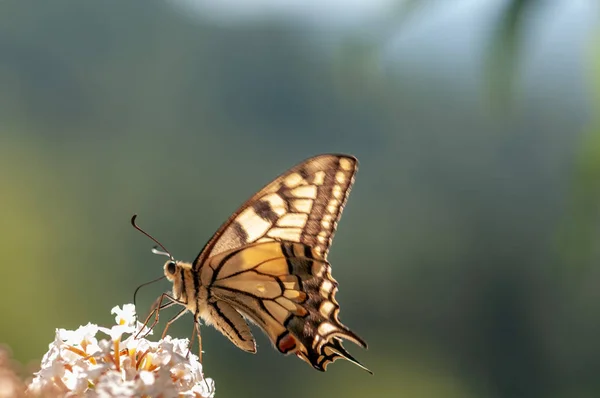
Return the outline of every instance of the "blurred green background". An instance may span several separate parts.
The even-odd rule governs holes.
[[[0,2],[0,253],[2,257],[0,339],[21,363],[38,363],[58,327],[73,328],[88,322],[111,324],[110,308],[131,301],[135,286],[161,275],[163,258],[150,254],[151,242],[129,226],[131,214],[181,260],[192,260],[208,238],[237,206],[276,175],[307,157],[324,152],[347,152],[359,157],[361,168],[330,255],[344,322],[370,343],[368,352],[347,344],[351,352],[376,373],[373,377],[347,363],[337,362],[323,375],[296,359],[279,355],[257,329],[258,355],[245,354],[211,328],[204,328],[205,374],[216,379],[217,397],[598,397],[600,393],[600,46],[599,5],[595,0],[464,1],[388,0],[340,1],[230,0],[46,1],[4,0]],[[164,281],[142,290],[140,312],[144,315],[155,297],[170,286]],[[188,337],[192,328],[190,315],[170,329],[173,336]]]

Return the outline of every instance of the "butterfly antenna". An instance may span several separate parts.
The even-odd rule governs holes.
[[[153,253],[158,254],[164,255],[168,257],[174,261],[173,257],[167,249],[158,241],[152,236],[148,233],[139,227],[136,223],[137,214],[134,214],[131,219],[131,223],[133,227],[149,238],[153,241],[160,247],[164,250],[162,252],[156,249],[156,245],[152,250]],[[160,277],[148,282],[142,284],[137,287],[134,293],[133,301],[134,307],[136,304],[136,297],[139,290],[143,287],[156,282],[166,277],[164,275]]]
[[[134,214],[131,219],[131,223],[133,227],[142,233],[153,241],[159,246],[163,249],[163,253],[155,249],[157,248],[153,248],[152,252],[156,254],[159,254],[166,255],[172,260],[174,260],[173,256],[170,253],[161,243],[148,233],[146,232],[137,225],[135,221],[137,217],[137,214]]]

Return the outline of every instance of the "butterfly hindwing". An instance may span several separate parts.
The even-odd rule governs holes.
[[[343,348],[341,339],[347,339],[366,348],[366,343],[338,320],[339,306],[335,298],[338,283],[332,278],[330,264],[310,247],[303,244],[287,242],[256,243],[212,257],[202,271],[202,282],[211,282],[209,302],[226,303],[263,329],[275,347],[282,353],[294,353],[317,369],[324,371],[328,364],[339,358],[344,358],[365,368]],[[237,334],[223,333],[239,346],[234,340]]]
[[[230,305],[227,302],[214,300],[216,301],[207,304],[208,316],[206,318],[208,324],[210,324],[218,330],[240,349],[252,353],[256,353],[256,344],[248,325],[239,313]]]
[[[357,170],[357,161],[353,156],[343,155],[327,154],[311,158],[292,168],[267,185],[241,206],[239,210],[229,218],[206,245],[194,262],[194,267],[199,268],[208,258],[255,242],[284,241],[302,243],[313,248],[321,257],[325,259]]]

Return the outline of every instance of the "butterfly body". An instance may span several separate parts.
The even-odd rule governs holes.
[[[335,298],[337,283],[332,276],[327,254],[357,169],[357,159],[347,155],[326,154],[311,158],[287,171],[258,192],[236,211],[208,242],[192,264],[169,259],[164,266],[164,274],[173,284],[172,301],[183,306],[194,315],[196,321],[202,320],[217,329],[239,348],[248,352],[256,353],[256,345],[247,321],[254,323],[264,331],[276,349],[285,354],[293,353],[319,370],[324,371],[328,364],[339,358],[344,358],[367,370],[342,347],[342,338],[366,348],[366,343],[338,320],[339,306]]]

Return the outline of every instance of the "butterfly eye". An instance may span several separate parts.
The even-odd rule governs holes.
[[[172,261],[167,264],[167,269],[168,273],[172,275],[175,274],[176,270],[176,266],[175,262],[172,262]]]

